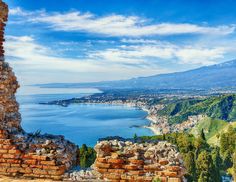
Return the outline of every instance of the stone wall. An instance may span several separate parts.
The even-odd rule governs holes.
[[[16,77],[11,68],[5,61],[3,42],[5,41],[4,34],[5,27],[8,17],[8,6],[0,0],[0,175],[46,178],[61,179],[61,176],[76,163],[77,158],[76,154],[77,148],[74,144],[64,139],[64,136],[40,135],[39,133],[31,134],[25,133],[20,124],[21,120],[21,116],[19,112],[19,106],[16,100],[15,95],[16,91],[19,86]]]
[[[183,177],[185,172],[180,154],[177,151],[175,146],[167,142],[163,141],[156,142],[136,143],[129,141],[107,140],[98,143],[95,147],[97,154],[97,158],[94,165],[94,170],[95,170],[102,174],[102,178],[111,181],[127,182],[130,181],[150,182],[155,179],[159,179],[163,182],[179,182],[183,181]]]
[[[74,166],[78,160],[77,153],[77,146],[70,142],[65,140],[63,136],[45,135],[41,135],[38,133],[30,134],[25,132],[21,127],[21,117],[19,111],[19,106],[15,98],[15,94],[19,86],[16,77],[11,68],[5,61],[3,44],[4,40],[4,31],[8,16],[8,6],[0,0],[0,175],[42,178],[61,179],[63,174]],[[164,182],[181,182],[184,174],[184,170],[181,158],[173,145],[166,142],[148,143],[134,143],[130,141],[124,141],[112,140],[110,141],[100,141],[95,147],[97,154],[97,158],[94,167],[95,175],[98,171],[98,176],[94,175],[95,180],[101,177],[110,181],[151,181],[156,178],[160,179]]]

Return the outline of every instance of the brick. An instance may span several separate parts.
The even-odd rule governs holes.
[[[48,160],[48,157],[46,156],[45,156],[34,155],[30,156],[30,158],[42,161],[44,161]]]
[[[182,169],[178,166],[167,166],[167,168],[170,172],[171,171],[177,172],[181,170]]]
[[[108,159],[108,163],[119,164],[123,164],[124,162],[124,160],[122,159]]]
[[[146,173],[142,170],[137,170],[133,171],[129,171],[127,172],[131,175],[138,175],[139,176],[140,175],[144,175]]]
[[[3,166],[6,167],[10,167],[10,163],[0,163],[0,166],[3,167]]]
[[[30,160],[24,160],[24,163],[26,164],[33,165],[34,165],[38,162],[36,160],[32,160],[28,159]]]
[[[21,154],[21,151],[16,149],[12,149],[7,152],[10,154]]]
[[[19,164],[10,164],[11,167],[21,167],[21,165]]]
[[[11,154],[3,154],[2,157],[8,159],[18,159],[19,157],[19,155]]]
[[[45,170],[39,169],[35,168],[34,170],[33,168],[33,174],[40,175],[46,175],[49,173]]]
[[[96,162],[95,165],[96,167],[101,168],[106,168],[106,169],[110,168],[110,164],[102,163],[100,163]]]
[[[177,172],[164,171],[164,175],[170,177],[178,177],[178,176]]]
[[[48,174],[51,175],[61,175],[65,173],[65,170],[64,169],[61,169],[57,170],[47,170]]]
[[[96,161],[102,163],[106,163],[107,162],[106,158],[97,158]]]
[[[121,174],[125,173],[125,169],[108,169],[108,172],[112,173]]]
[[[56,164],[55,160],[51,160],[53,161],[41,161],[40,163],[43,165],[52,165],[52,166],[56,165]]]
[[[10,167],[12,168],[8,168],[7,171],[9,173],[15,173],[20,172],[21,168],[19,167]]]
[[[152,164],[150,165],[144,165],[144,169],[148,171],[148,170],[153,171],[162,170],[159,168],[161,167],[157,165],[159,164]]]
[[[42,168],[48,170],[62,170],[60,169],[66,170],[66,168],[63,164],[63,166],[53,166],[43,165]]]
[[[118,174],[112,173],[105,173],[103,174],[104,178],[106,178],[112,180],[120,180],[121,178],[122,177]]]
[[[10,145],[12,142],[12,140],[10,139],[0,139],[0,144],[5,144]]]
[[[161,165],[167,165],[169,162],[166,160],[160,160],[159,163]]]
[[[100,173],[104,173],[108,172],[108,169],[98,168],[97,167],[97,171]]]
[[[26,174],[30,174],[34,171],[30,168],[28,167],[24,168],[21,168],[20,172]]]
[[[17,159],[8,159],[6,160],[8,163],[15,164],[20,164],[21,162],[21,160]]]
[[[121,164],[110,164],[110,168],[115,169],[119,169],[123,168],[123,165]]]
[[[2,149],[0,149],[0,154],[7,154],[8,152],[8,150]]]
[[[128,170],[137,170],[138,168],[138,166],[136,165],[124,165],[124,168]]]
[[[129,162],[136,165],[143,165],[144,163],[144,161],[142,160],[132,159],[128,159]]]
[[[9,167],[0,167],[0,172],[6,172],[8,168]]]

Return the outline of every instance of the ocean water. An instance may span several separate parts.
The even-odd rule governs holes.
[[[110,136],[133,137],[135,133],[139,136],[146,135],[154,135],[149,129],[136,127],[131,127],[135,125],[141,126],[150,123],[145,117],[147,113],[138,109],[125,106],[119,106],[100,104],[73,104],[66,107],[55,105],[42,105],[38,103],[62,99],[69,99],[75,97],[81,97],[90,94],[95,90],[80,90],[76,89],[73,94],[71,90],[69,92],[65,90],[55,93],[52,90],[47,92],[42,91],[32,95],[26,94],[21,94],[17,95],[17,99],[20,104],[20,111],[22,115],[22,125],[25,131],[32,132],[39,130],[43,133],[47,133],[63,135],[68,139],[79,145],[86,144],[90,146],[94,146],[99,138]]]

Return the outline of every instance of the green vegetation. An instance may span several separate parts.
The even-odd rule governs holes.
[[[94,162],[96,158],[96,153],[94,149],[90,147],[87,147],[84,143],[80,149],[79,153],[80,159],[80,167],[85,168],[87,168],[91,166]]]
[[[152,180],[152,182],[160,182],[162,181],[158,178],[154,178],[156,179]]]
[[[219,136],[220,143],[219,146],[210,146],[206,140],[206,136],[203,129],[196,138],[194,135],[186,133],[173,133],[162,135],[154,136],[148,137],[150,136],[144,136],[140,139],[144,141],[149,140],[166,140],[176,145],[183,157],[185,166],[187,171],[186,177],[189,182],[220,182],[222,173],[230,172],[232,176],[236,174],[236,142],[235,144],[236,138],[236,131],[230,124],[226,132]]]
[[[226,124],[222,125],[222,127],[217,130],[216,129],[214,134],[212,131],[212,135],[210,137],[209,136],[207,140],[210,145],[215,145],[219,146],[220,144],[220,137],[222,134],[227,132],[229,127],[232,126],[230,127],[236,128],[236,122],[230,122],[232,123],[224,122]]]
[[[203,129],[206,138],[207,140],[212,137],[219,133],[224,127],[228,126],[229,123],[225,121],[217,119],[213,119],[209,117],[206,117],[198,123],[190,132],[191,133],[195,135],[195,136],[201,133]]]
[[[184,99],[180,100],[178,99],[174,100],[166,105],[164,109],[161,110],[156,114],[168,116],[169,118],[169,123],[172,124],[176,123],[180,123],[188,119],[188,116],[197,115],[202,114],[214,119],[224,120],[227,121],[231,121],[236,120],[236,95],[232,94],[230,95],[214,96],[204,99]]]

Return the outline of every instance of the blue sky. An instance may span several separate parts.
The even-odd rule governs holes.
[[[7,26],[5,47],[8,62],[13,66],[21,85],[40,83],[63,82],[87,82],[109,80],[125,79],[134,77],[181,71],[231,60],[236,58],[236,10],[236,0],[174,0],[170,1],[160,0],[59,0],[42,0],[38,1],[26,0],[5,0],[10,9],[9,21]]]

